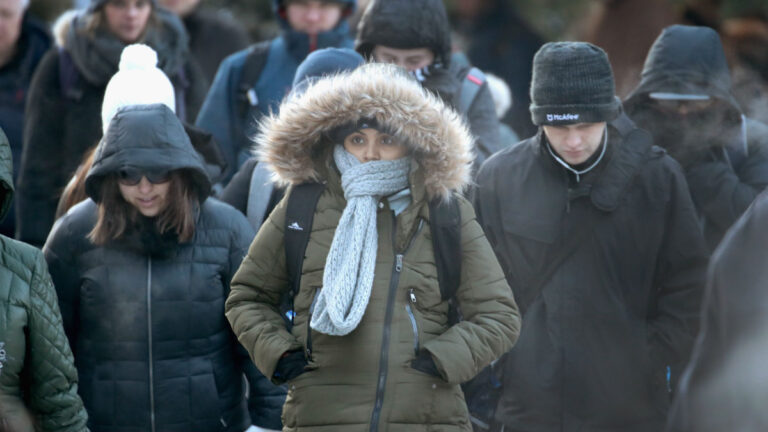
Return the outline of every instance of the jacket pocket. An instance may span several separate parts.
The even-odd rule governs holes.
[[[417,354],[420,348],[420,329],[416,313],[417,315],[416,308],[417,298],[413,288],[411,288],[408,293],[409,297],[406,303],[405,308],[409,318],[411,325],[413,333],[413,344],[414,354]]]

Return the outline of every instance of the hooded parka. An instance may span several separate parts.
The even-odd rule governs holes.
[[[204,102],[196,122],[198,126],[212,133],[219,144],[228,164],[228,172],[222,182],[226,184],[250,156],[251,140],[259,131],[258,121],[262,116],[278,109],[282,100],[290,91],[297,68],[306,57],[315,50],[332,47],[351,48],[354,42],[349,35],[348,17],[355,11],[356,0],[331,0],[330,3],[338,3],[342,9],[341,18],[334,28],[314,36],[292,29],[286,17],[286,0],[273,0],[273,10],[281,29],[281,34],[270,41],[262,42],[232,54],[223,60]],[[263,66],[258,70],[248,71],[248,63]],[[256,72],[257,76],[243,78],[243,74]]]
[[[671,154],[684,153],[678,160],[683,166],[693,200],[703,221],[706,239],[711,250],[715,248],[724,234],[756,197],[768,184],[768,126],[744,116],[731,91],[731,77],[718,33],[709,28],[675,25],[665,29],[652,46],[645,63],[641,82],[624,103],[628,113],[638,125],[656,135],[656,144],[670,150]],[[727,107],[725,118],[703,123],[670,117],[668,113],[656,114],[650,106],[649,94],[654,92],[706,95]],[[691,144],[682,143],[688,134],[701,139]],[[657,134],[662,127],[677,129],[671,134]],[[697,149],[675,149],[683,145],[696,145]],[[667,123],[678,121],[679,125]]]
[[[416,2],[409,0],[373,0],[368,6],[358,25],[358,34],[355,43],[356,50],[366,58],[371,58],[375,46],[380,45],[396,48],[428,48],[435,54],[435,61],[430,69],[430,74],[423,82],[423,86],[441,97],[445,103],[455,108],[459,106],[463,83],[472,66],[456,61],[451,61],[451,27],[442,0],[423,0]],[[474,138],[474,151],[475,163],[477,167],[487,158],[505,145],[512,143],[500,143],[499,123],[494,104],[487,82],[483,82],[467,112],[461,113]]]
[[[768,429],[768,414],[765,409],[766,387],[765,353],[768,348],[768,331],[768,294],[765,289],[768,278],[768,268],[765,264],[765,246],[768,242],[768,193],[764,192],[756,198],[753,204],[729,231],[712,256],[708,273],[706,294],[703,303],[701,331],[691,359],[681,379],[670,415],[668,432],[760,431]]]
[[[279,183],[291,185],[317,180],[327,184],[317,205],[302,268],[300,288],[294,300],[294,324],[289,332],[276,308],[289,288],[284,242],[287,197],[276,207],[260,230],[234,280],[227,304],[227,318],[259,369],[267,376],[273,376],[278,359],[287,351],[302,349],[309,363],[305,373],[288,382],[289,392],[283,411],[284,431],[471,431],[467,410],[459,384],[469,379],[513,345],[520,325],[517,310],[500,268],[468,202],[457,194],[468,182],[472,141],[457,115],[392,65],[368,64],[346,74],[320,80],[300,96],[289,98],[281,107],[279,115],[266,120],[259,142],[261,158],[270,164]],[[328,151],[334,147],[325,133],[362,117],[371,118],[407,142],[414,159],[410,174],[411,204],[396,217],[386,198],[379,201],[377,217],[378,247],[371,296],[360,324],[347,336],[330,336],[310,329],[310,304],[321,289],[326,259],[339,220],[346,204],[339,174]],[[455,296],[465,320],[452,326],[448,323],[448,302],[441,299],[432,247],[428,199],[458,199],[461,213],[461,283]],[[429,351],[441,376],[425,374],[409,366],[419,350]]]
[[[87,415],[78,393],[77,375],[72,354],[63,329],[55,292],[43,255],[38,249],[0,235],[0,278],[3,282],[0,286],[0,431],[25,432],[41,431],[81,432],[86,430]],[[13,194],[12,170],[10,149],[5,135],[0,130],[0,218],[8,212]]]
[[[503,359],[503,391],[496,413],[496,419],[514,431],[649,432],[663,429],[670,396],[666,382],[666,366],[686,360],[694,337],[706,256],[703,239],[680,167],[658,147],[653,147],[646,132],[629,127],[626,116],[621,116],[607,127],[608,139],[602,159],[597,159],[599,148],[590,162],[599,161],[594,169],[578,177],[557,163],[550,152],[543,132],[495,155],[484,164],[478,174],[475,205],[480,222],[491,243],[523,312],[523,327],[517,344]],[[545,281],[538,281],[551,261],[558,263],[557,253],[569,250]],[[567,243],[572,236],[580,242],[574,246]]]
[[[71,11],[62,16],[55,26],[56,46],[43,57],[31,83],[25,122],[23,153],[19,176],[19,194],[17,198],[17,238],[36,245],[43,245],[52,225],[59,195],[82,160],[87,150],[97,144],[102,135],[101,112],[103,98],[107,83],[117,71],[122,50],[127,45],[104,30],[97,30],[92,34],[85,28],[92,16],[84,12]],[[153,13],[156,17],[157,24],[152,24],[153,18],[142,43],[148,44],[158,53],[159,67],[169,77],[176,90],[176,108],[179,118],[193,121],[205,96],[206,86],[201,70],[188,55],[187,37],[181,21],[169,12],[157,8]]]
[[[81,383],[80,392],[90,416],[90,431],[243,431],[251,424],[244,396],[243,372],[251,378],[258,376],[234,336],[224,316],[224,302],[229,290],[229,281],[242,260],[253,232],[243,216],[228,205],[207,198],[210,188],[201,157],[195,152],[183,127],[171,110],[162,105],[124,107],[117,113],[100,145],[86,180],[86,191],[91,198],[75,206],[58,221],[43,249],[58,293],[65,329],[74,353]],[[155,234],[154,221],[143,217],[121,237],[101,246],[94,244],[86,237],[96,222],[102,182],[108,176],[128,167],[149,170],[184,170],[198,195],[200,204],[196,211],[194,237],[181,244],[173,234]]]

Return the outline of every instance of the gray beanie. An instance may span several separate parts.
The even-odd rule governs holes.
[[[610,121],[617,117],[621,108],[620,99],[616,97],[613,73],[607,55],[600,47],[584,42],[551,42],[542,46],[534,57],[531,87],[531,101],[530,110],[533,123],[537,125],[548,124],[596,123]]]
[[[109,2],[111,0],[91,0],[87,10],[88,13],[92,13],[102,8],[105,4]],[[157,8],[157,0],[151,0],[150,2],[153,8]]]

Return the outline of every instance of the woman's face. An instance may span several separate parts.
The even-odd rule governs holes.
[[[390,135],[371,128],[367,128],[359,130],[348,135],[344,140],[344,148],[358,159],[362,163],[377,160],[394,160],[402,158],[408,154],[408,150],[406,146],[396,138]]]
[[[104,5],[103,11],[107,27],[115,36],[125,43],[129,44],[137,42],[142,36],[146,29],[148,21],[152,11],[152,6],[150,0],[111,0]]]
[[[168,206],[168,195],[170,183],[170,172],[149,173],[132,171],[121,171],[118,175],[118,183],[120,192],[124,200],[136,208],[143,216],[150,217],[154,217],[160,214]]]

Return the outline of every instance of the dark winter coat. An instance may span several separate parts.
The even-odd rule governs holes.
[[[184,25],[189,36],[189,44],[191,56],[195,59],[200,66],[208,83],[212,83],[221,61],[229,55],[245,48],[249,45],[249,36],[241,24],[226,12],[213,10],[202,7],[197,7],[188,15],[183,18]]]
[[[503,393],[496,412],[497,419],[514,431],[659,431],[663,426],[670,396],[665,382],[666,366],[685,361],[694,338],[706,257],[703,240],[681,168],[658,147],[652,147],[647,132],[626,128],[626,117],[619,117],[623,135],[613,125],[608,128],[609,137],[604,158],[579,181],[554,160],[541,133],[495,155],[485,163],[478,174],[475,201],[478,218],[491,243],[524,314],[522,333],[516,346],[505,356],[503,366]],[[571,251],[536,291],[538,279],[560,250]],[[573,237],[580,240],[573,250],[567,240]]]
[[[274,9],[282,29],[281,35],[271,41],[258,44],[230,55],[221,64],[196,121],[198,126],[212,133],[220,146],[230,168],[222,181],[225,185],[244,162],[251,156],[252,138],[258,134],[258,120],[264,115],[277,110],[281,101],[289,93],[298,66],[310,53],[318,49],[334,47],[351,49],[353,42],[349,35],[349,28],[346,17],[354,10],[355,0],[343,0],[346,7],[341,20],[335,28],[311,38],[308,34],[292,30],[284,17],[284,0],[274,0]],[[257,77],[243,89],[241,81],[247,60],[252,55],[260,59],[251,61],[262,66]],[[253,89],[252,97],[245,93]]]
[[[727,234],[713,255],[710,264],[704,301],[701,331],[691,361],[682,377],[670,417],[669,432],[757,431],[768,429],[768,416],[763,402],[766,396],[765,375],[765,360],[768,347],[767,335],[768,299],[765,288],[768,282],[768,267],[765,262],[765,246],[768,242],[768,194],[764,193],[757,197],[753,204]]]
[[[122,109],[114,118],[86,179],[86,190],[91,198],[75,206],[57,222],[43,249],[58,293],[65,329],[74,353],[80,378],[80,393],[90,416],[90,431],[139,431],[158,430],[243,432],[251,423],[244,395],[243,372],[252,380],[259,376],[234,337],[224,315],[224,302],[229,290],[229,282],[244,256],[253,233],[244,217],[228,205],[206,198],[210,187],[201,158],[193,149],[183,128],[172,112],[162,104]],[[95,245],[85,237],[94,227],[102,182],[108,176],[127,166],[148,169],[185,170],[201,202],[196,216],[194,237],[190,241],[180,244],[172,234],[156,234],[153,221],[142,217],[119,239],[102,246]]]
[[[262,227],[234,279],[226,313],[237,335],[265,376],[272,376],[283,352],[300,349],[309,353],[307,371],[289,382],[289,392],[283,411],[284,431],[412,431],[417,430],[472,431],[460,385],[513,345],[519,326],[519,316],[506,282],[468,202],[456,193],[468,182],[471,138],[457,116],[393,66],[373,64],[318,83],[301,96],[289,98],[283,105],[279,117],[271,117],[263,129],[261,159],[269,163],[282,183],[294,185],[317,179],[328,182],[317,205],[301,273],[300,289],[294,301],[295,323],[289,332],[276,308],[289,287],[284,246],[286,198],[277,206]],[[413,148],[414,160],[410,177],[412,203],[396,217],[383,198],[377,212],[378,248],[373,286],[364,317],[355,330],[346,336],[330,336],[310,330],[310,305],[321,287],[325,262],[339,219],[346,205],[340,177],[327,151],[332,144],[322,137],[331,130],[361,117],[376,117],[379,123],[398,132]],[[448,320],[448,301],[441,298],[433,252],[428,201],[434,198],[457,199],[461,215],[461,283],[455,296],[466,320],[451,326]],[[420,348],[427,351],[436,364],[438,376],[419,372],[410,366]],[[395,267],[397,253],[403,267]]]
[[[63,431],[80,432],[86,430],[87,415],[77,391],[77,373],[71,351],[63,328],[54,288],[41,252],[35,248],[0,235],[0,278],[3,282],[0,286],[0,431],[22,432],[45,431],[55,432]],[[10,149],[5,135],[0,130],[0,218],[8,212],[13,193]]]
[[[417,2],[409,0],[373,0],[367,8],[358,25],[358,34],[355,43],[356,50],[366,58],[371,58],[374,47],[380,45],[396,48],[429,48],[435,55],[435,60],[429,76],[423,83],[424,87],[437,94],[447,103],[455,108],[459,105],[462,82],[472,66],[451,62],[450,25],[442,0],[432,0]],[[484,82],[467,112],[461,113],[466,121],[475,140],[475,163],[479,166],[487,158],[501,148],[498,119],[488,84]]]
[[[46,28],[35,20],[27,16],[22,22],[21,33],[17,44],[16,53],[9,63],[0,68],[0,126],[8,138],[13,159],[13,165],[16,169],[13,179],[15,183],[20,165],[22,150],[22,132],[24,120],[24,112],[28,91],[33,74],[39,62],[52,43],[50,34]],[[12,206],[4,220],[0,224],[0,233],[13,238],[15,232],[15,210]]]
[[[643,71],[641,83],[628,98],[625,105],[628,114],[642,127],[655,135],[655,143],[668,149],[684,167],[692,198],[704,223],[705,235],[711,251],[715,248],[728,228],[734,223],[755,198],[768,184],[768,126],[744,117],[731,91],[731,78],[719,37],[712,29],[677,25],[669,27],[663,31],[650,50]],[[721,103],[727,110],[724,117],[700,124],[696,122],[686,123],[670,118],[667,113],[658,113],[650,107],[649,95],[653,92],[671,92],[708,95]],[[683,144],[686,135],[700,137],[690,144]],[[666,128],[674,129],[672,133],[659,133]],[[680,149],[680,146],[692,144],[696,147]]]
[[[44,242],[53,223],[56,206],[61,192],[82,160],[86,150],[97,144],[102,135],[101,110],[104,92],[109,79],[117,72],[119,59],[124,45],[112,37],[101,34],[95,40],[99,43],[89,44],[81,40],[88,37],[73,30],[84,16],[70,13],[62,17],[56,32],[58,46],[44,56],[31,84],[25,123],[24,147],[20,169],[19,195],[17,201],[17,238],[39,246]],[[194,118],[205,95],[205,80],[199,68],[189,57],[186,46],[186,34],[180,21],[169,13],[158,9],[157,13],[166,42],[163,46],[155,45],[160,62],[159,66],[169,77],[176,88],[177,112],[180,118]],[[98,49],[105,44],[109,49],[104,55],[92,51]],[[70,47],[76,47],[79,53],[75,54]],[[67,79],[62,77],[63,72],[70,74]],[[94,59],[91,63],[84,59]]]

